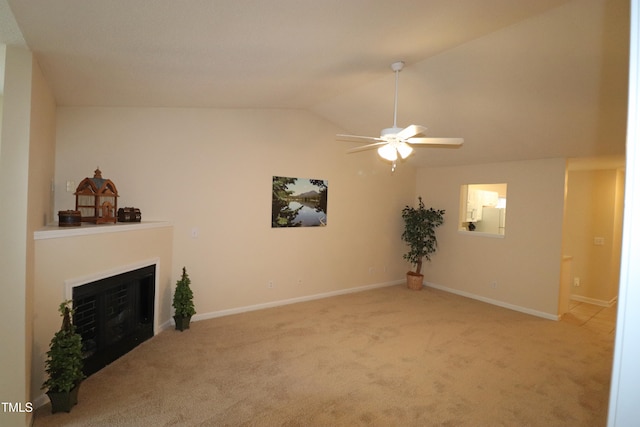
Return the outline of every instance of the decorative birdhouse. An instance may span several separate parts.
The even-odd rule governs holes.
[[[77,188],[75,193],[76,199],[76,211],[80,211],[82,222],[89,222],[97,224],[104,223],[116,223],[117,219],[116,215],[117,211],[117,200],[118,194],[116,186],[111,180],[102,178],[100,168],[95,170],[93,178],[86,178],[81,181]]]

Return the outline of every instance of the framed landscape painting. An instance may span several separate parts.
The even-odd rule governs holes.
[[[327,180],[273,176],[272,191],[272,228],[295,227],[314,227],[327,225],[327,200],[328,184]]]

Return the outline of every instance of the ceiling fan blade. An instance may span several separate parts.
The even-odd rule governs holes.
[[[406,141],[410,144],[414,145],[428,145],[451,146],[461,146],[464,142],[464,138],[411,138]]]
[[[357,147],[347,150],[347,153],[351,153],[368,150],[371,149],[387,144],[386,140],[381,142],[378,142],[358,147]]]
[[[365,142],[377,142],[384,141],[383,139],[376,137],[371,137],[354,135],[338,134],[337,136],[336,134],[336,139],[340,140],[356,142],[364,143]]]
[[[418,125],[411,125],[403,129],[396,135],[397,139],[401,140],[405,140],[413,137],[416,135],[424,133],[427,129],[426,127]]]

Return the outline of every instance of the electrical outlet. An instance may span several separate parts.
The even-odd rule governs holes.
[[[580,278],[578,277],[574,277],[573,282],[573,286],[575,287],[579,287],[580,285]]]
[[[495,280],[493,280],[490,284],[490,285],[492,289],[496,289],[498,285],[497,281]]]
[[[371,275],[375,272],[375,268],[373,267],[369,267],[368,271],[369,273],[369,275]]]
[[[299,287],[300,286],[302,285],[302,279],[298,279],[297,283]]]
[[[272,289],[275,287],[275,284],[273,280],[269,280],[267,284],[267,288]]]

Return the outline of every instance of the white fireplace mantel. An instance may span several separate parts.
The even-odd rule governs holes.
[[[98,224],[84,223],[80,226],[64,227],[60,227],[56,224],[46,226],[34,232],[34,240],[52,239],[56,238],[82,236],[106,233],[122,232],[165,227],[172,227],[171,223],[167,221],[143,221],[145,222],[130,223]]]

